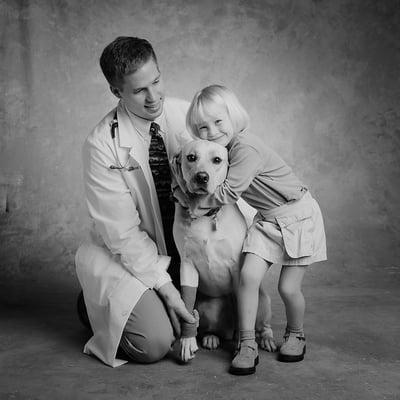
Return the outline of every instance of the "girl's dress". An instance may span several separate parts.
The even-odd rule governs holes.
[[[307,187],[297,178],[291,169],[273,150],[269,148],[256,136],[245,131],[236,135],[228,145],[229,167],[227,178],[223,184],[218,187],[214,194],[208,195],[201,199],[198,207],[219,207],[225,204],[234,203],[241,197],[250,205],[256,209],[257,213],[252,224],[249,229],[243,247],[243,252],[254,253],[269,262],[284,265],[308,265],[315,262],[326,260],[326,241],[322,215],[318,204],[311,195]]]

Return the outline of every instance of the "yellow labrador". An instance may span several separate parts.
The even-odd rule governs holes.
[[[254,215],[254,210],[240,199],[241,210],[237,204],[226,205],[222,207],[205,211],[201,217],[193,217],[188,210],[178,205],[174,223],[174,237],[181,259],[180,273],[182,286],[189,286],[198,288],[196,307],[200,315],[200,325],[199,330],[203,335],[202,344],[204,348],[215,349],[220,345],[220,338],[230,339],[236,327],[236,308],[233,294],[237,293],[242,256],[242,247],[249,223]],[[181,154],[181,162],[175,165],[175,171],[180,177],[179,181],[183,190],[195,195],[213,193],[218,185],[224,181],[228,168],[228,158],[226,148],[216,143],[204,140],[194,140],[183,147]],[[266,291],[266,278],[261,286],[256,328],[261,348],[270,351],[276,350],[272,331],[270,327],[271,311],[270,299]],[[181,361],[187,361],[193,357],[191,349],[197,350],[196,338],[181,339]],[[247,218],[242,214],[241,209],[245,212]]]

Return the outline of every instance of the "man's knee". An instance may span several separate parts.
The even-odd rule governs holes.
[[[121,339],[120,346],[129,357],[135,361],[139,362],[148,363],[155,362],[163,358],[169,351],[174,338],[172,326],[164,306],[157,294],[153,290],[149,290],[144,293],[132,312],[127,322]]]
[[[151,363],[156,362],[164,358],[170,349],[174,338],[173,337],[172,332],[160,330],[151,333],[147,332],[146,336],[128,332],[124,332],[121,339],[120,346],[126,354],[130,358],[134,361],[144,363]]]

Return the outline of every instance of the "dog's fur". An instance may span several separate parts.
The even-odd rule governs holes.
[[[237,204],[230,204],[214,210],[200,217],[193,218],[188,209],[179,206],[175,216],[174,227],[174,237],[181,259],[181,284],[191,286],[198,281],[198,291],[196,306],[200,314],[200,333],[204,334],[202,345],[211,349],[218,347],[220,338],[232,338],[232,334],[236,326],[236,307],[231,295],[237,292],[242,256],[242,247],[248,227],[248,223]],[[186,185],[182,189],[189,192],[193,195],[200,195],[214,192],[217,186],[223,182],[226,177],[228,166],[228,158],[226,148],[213,142],[202,140],[194,140],[183,147],[181,154],[181,185]],[[256,329],[272,344],[272,332],[269,327],[271,315],[270,300],[265,289],[266,280],[264,279],[260,291],[260,298]],[[250,209],[245,207],[246,212]]]

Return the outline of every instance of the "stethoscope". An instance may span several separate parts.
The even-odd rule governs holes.
[[[129,157],[128,159],[124,165],[122,165],[122,164],[119,157],[116,144],[116,132],[118,129],[118,124],[117,111],[116,109],[112,120],[110,123],[111,131],[111,137],[112,139],[115,152],[116,165],[111,164],[108,168],[112,170],[129,171],[127,172],[140,168],[131,166],[127,167],[129,163]]]
[[[111,136],[113,143],[115,154],[116,165],[111,165],[110,164],[109,169],[113,170],[128,171],[132,171],[138,169],[139,169],[139,167],[127,166],[129,163],[129,158],[123,166],[122,164],[119,157],[116,144],[116,133],[118,129],[118,124],[117,111],[116,109],[112,120],[110,123],[111,131]],[[158,132],[160,132],[164,134],[165,135],[166,134],[158,125]],[[134,126],[136,130],[140,133],[136,127]]]

